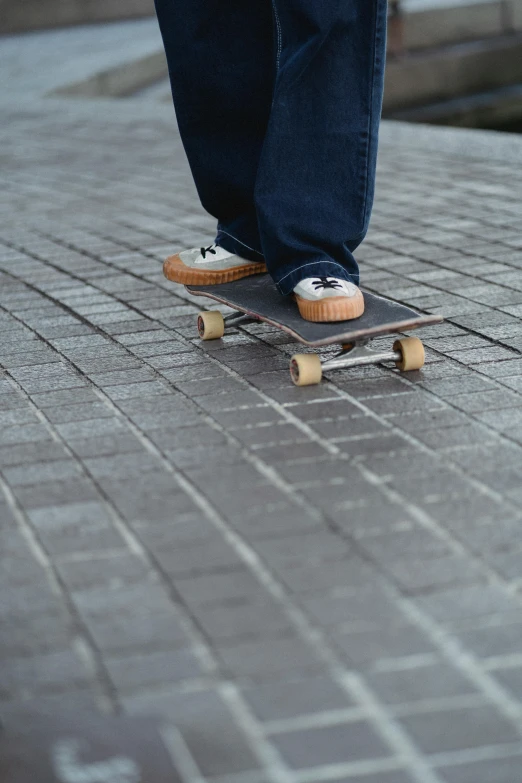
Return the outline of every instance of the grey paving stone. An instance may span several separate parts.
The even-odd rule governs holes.
[[[211,395],[217,398],[222,394],[226,394],[229,392],[242,391],[248,388],[244,382],[228,376],[211,380],[207,384],[197,380],[176,383],[176,387],[182,392],[192,399]]]
[[[485,706],[421,713],[401,718],[400,721],[421,750],[427,754],[469,749],[486,745],[490,746],[519,741],[519,734],[509,721],[491,706]]]
[[[303,488],[312,488],[319,500],[321,492],[331,498],[331,492],[335,490],[335,486],[344,483],[349,485],[350,491],[354,496],[357,491],[363,491],[366,495],[371,489],[371,484],[345,461],[333,458],[323,451],[323,459],[310,459],[305,462],[291,462],[281,466],[279,470],[289,482]],[[321,484],[321,489],[317,488]]]
[[[180,382],[194,381],[203,382],[208,385],[215,380],[229,377],[224,368],[216,364],[212,364],[203,361],[198,357],[191,357],[192,361],[186,360],[180,361],[180,357],[169,354],[166,355],[151,357],[147,360],[150,366],[157,368],[163,377],[170,382],[176,385]],[[188,354],[183,354],[184,358]]]
[[[277,538],[273,540],[259,541],[256,546],[257,551],[268,563],[285,570],[290,567],[297,566],[306,558],[310,563],[317,560],[322,561],[345,559],[350,550],[350,545],[340,537],[326,529],[321,531],[297,532],[293,535],[288,535],[283,538]]]
[[[154,380],[154,373],[149,369],[141,367],[127,369],[115,369],[109,372],[99,373],[90,373],[89,376],[92,383],[101,388],[104,388],[115,385],[120,385],[123,383],[133,383]]]
[[[125,546],[125,542],[119,531],[108,525],[94,525],[86,527],[74,526],[58,531],[42,530],[40,534],[41,541],[49,554],[53,557],[84,554],[92,557],[95,553],[99,554],[111,550],[122,550]]]
[[[389,534],[395,531],[411,530],[415,527],[409,510],[399,503],[392,504],[384,497],[379,494],[374,494],[365,501],[358,500],[354,502],[350,500],[338,503],[332,508],[327,509],[328,517],[333,520],[347,534],[356,539],[369,538],[381,533]]]
[[[478,348],[467,351],[465,350],[448,352],[448,356],[466,364],[479,364],[514,359],[514,354],[510,349],[499,346],[490,346],[486,348]]]
[[[121,479],[132,480],[133,476],[143,477],[147,472],[152,471],[161,470],[158,458],[154,455],[147,451],[143,451],[120,454],[116,454],[105,457],[100,457],[84,458],[83,463],[90,475],[96,479],[101,479],[108,476],[116,480]]]
[[[466,526],[475,521],[479,530],[479,525],[493,522],[497,520],[511,520],[515,514],[510,507],[503,504],[499,498],[491,498],[484,494],[482,495],[477,492],[476,496],[466,497],[455,497],[448,500],[438,499],[436,503],[429,504],[429,514],[431,518],[439,522],[444,526],[453,529]]]
[[[167,441],[169,444],[171,434],[170,430],[185,426],[189,427],[200,424],[202,413],[196,410],[191,411],[178,405],[176,410],[169,411],[167,417],[166,412],[144,413],[130,413],[129,417],[136,426],[147,433],[155,443],[161,437],[160,433],[154,432],[159,429],[163,435],[163,442]]]
[[[354,416],[350,417],[349,422],[340,426],[338,419],[330,420],[317,421],[313,423],[313,430],[323,437],[336,442],[342,442],[353,438],[357,438],[363,435],[386,434],[386,429],[382,422],[368,415],[369,416]]]
[[[516,467],[511,468],[500,469],[496,471],[487,469],[488,465],[485,470],[475,469],[473,471],[474,477],[482,482],[486,486],[496,492],[508,495],[511,491],[516,490],[520,487],[519,476],[519,472]]]
[[[513,408],[517,408],[520,404],[521,399],[519,394],[498,388],[490,391],[478,392],[471,394],[456,394],[452,399],[452,405],[459,409],[470,413],[481,412],[487,410],[499,410]]]
[[[18,394],[5,392],[0,395],[0,410],[4,411],[11,410],[19,408],[26,408],[26,402],[22,396]]]
[[[13,425],[0,429],[0,447],[7,446],[46,441],[51,441],[50,433],[41,423],[33,424]]]
[[[447,449],[453,446],[463,447],[476,445],[481,446],[489,441],[495,442],[497,440],[495,433],[489,432],[482,426],[470,423],[464,425],[449,428],[437,429],[432,429],[416,434],[416,437],[427,446],[433,449]]]
[[[522,666],[514,666],[516,667],[499,668],[491,671],[491,675],[511,694],[518,700],[522,699]]]
[[[240,465],[244,460],[240,447],[233,444],[228,444],[219,446],[197,445],[174,450],[167,449],[163,450],[170,463],[181,469],[191,469],[207,462],[213,462],[216,464],[229,465]]]
[[[74,502],[29,510],[27,514],[33,525],[39,530],[47,530],[61,532],[70,527],[93,525],[97,526],[109,523],[110,519],[106,508],[102,502],[96,501]]]
[[[337,647],[353,666],[364,668],[380,660],[407,658],[411,656],[428,655],[435,652],[434,645],[422,631],[414,626],[405,623],[404,625],[384,625],[380,627],[374,627],[367,630],[363,627],[358,629],[354,628],[344,631],[337,629],[332,631],[333,638]]]
[[[0,427],[31,423],[37,423],[38,419],[35,413],[30,408],[16,408],[12,410],[0,411]]]
[[[75,358],[75,365],[78,369],[87,374],[94,373],[112,372],[119,370],[126,370],[139,369],[141,365],[140,360],[133,356],[125,353],[121,353],[107,357],[102,356],[84,357],[80,356]]]
[[[488,554],[485,558],[490,566],[505,579],[509,581],[520,580],[522,573],[522,551],[519,551]]]
[[[509,612],[518,608],[518,602],[505,590],[501,587],[496,585],[477,585],[438,592],[431,595],[417,598],[418,603],[421,608],[436,619],[443,622],[456,621],[468,618],[491,614],[498,612]]]
[[[134,452],[139,453],[145,450],[139,438],[132,433],[121,431],[119,434],[81,438],[68,440],[68,446],[78,458],[93,458]]]
[[[4,469],[4,475],[8,483],[12,486],[22,486],[52,481],[64,481],[68,479],[77,478],[82,474],[81,466],[71,459],[66,460],[55,460],[48,462],[38,462]]]
[[[367,588],[378,583],[379,579],[378,573],[371,565],[353,553],[349,553],[348,557],[335,561],[329,560],[326,566],[323,562],[306,562],[290,568],[285,567],[281,574],[281,578],[295,594],[330,592],[333,588],[341,588],[344,593],[357,592],[361,589]]]
[[[411,446],[405,438],[398,434],[388,432],[382,435],[378,433],[369,437],[364,437],[343,441],[342,448],[343,453],[352,457],[357,457],[361,458],[368,454],[390,453],[399,453],[402,451],[411,450]]]
[[[189,641],[172,612],[157,610],[146,612],[138,608],[131,618],[127,616],[118,615],[86,619],[86,624],[96,644],[103,654],[125,655],[131,652],[139,653],[154,650],[169,649],[173,647],[188,647]]]
[[[54,608],[41,614],[13,612],[9,616],[7,622],[3,616],[0,624],[4,627],[9,626],[9,633],[3,633],[0,645],[0,652],[3,662],[6,666],[11,661],[18,661],[26,657],[30,658],[55,652],[62,652],[68,648],[77,633],[77,629],[66,611]],[[37,591],[41,586],[35,579],[32,590]],[[16,587],[16,581],[11,582]]]
[[[110,418],[94,419],[83,421],[77,421],[61,424],[57,424],[55,428],[61,437],[66,441],[85,438],[93,438],[99,435],[103,437],[113,434],[121,434],[124,430],[124,425],[116,416]]]
[[[18,486],[14,487],[14,494],[22,506],[27,510],[67,504],[72,502],[99,501],[99,494],[97,488],[86,479],[81,478],[77,479],[72,478],[64,481],[51,481],[39,484]]]
[[[210,606],[217,604],[224,606],[229,603],[241,603],[247,601],[253,596],[264,593],[264,589],[260,581],[248,570],[244,566],[237,569],[224,572],[186,578],[175,578],[174,582],[177,589],[183,597],[184,601],[192,607],[201,606]]]
[[[209,777],[230,776],[243,772],[258,770],[260,765],[243,733],[238,726],[229,710],[219,696],[212,690],[193,693],[182,693],[164,688],[124,699],[124,704],[131,713],[159,714],[164,715],[172,720],[180,731],[201,773]]]
[[[293,769],[308,769],[324,765],[366,759],[385,758],[393,754],[370,724],[362,721],[348,723],[320,728],[282,733],[273,736],[272,741],[288,765]]]
[[[240,428],[247,427],[257,427],[283,423],[283,418],[277,411],[268,406],[263,407],[258,407],[247,410],[241,410],[222,412],[215,412],[212,417],[222,426],[233,431]]]
[[[356,775],[340,779],[336,779],[336,783],[413,783],[414,779],[407,772],[399,771],[389,771],[385,772],[360,776]],[[319,779],[318,781],[313,781],[313,783],[319,783]]]
[[[410,391],[402,394],[387,395],[383,397],[369,398],[365,400],[365,405],[373,411],[381,415],[387,415],[408,414],[413,411],[436,411],[445,407],[444,403],[433,396],[419,392],[413,395]]]
[[[323,595],[319,597],[307,596],[303,599],[303,603],[314,619],[320,626],[340,628],[344,625],[363,630],[367,628],[402,625],[407,623],[407,619],[395,601],[384,591],[373,586],[356,594],[351,593],[345,594],[341,589],[329,595]]]
[[[150,547],[164,572],[173,577],[208,574],[234,569],[241,565],[242,561],[232,547],[220,538],[214,537],[205,539],[205,547],[197,545],[180,548],[175,541],[168,548],[166,544],[155,545],[150,542],[150,538],[145,540]]]
[[[336,710],[344,710],[354,706],[354,702],[334,680],[327,676],[317,677],[311,677],[305,680],[294,679],[274,684],[266,684],[254,686],[247,686],[242,690],[242,694],[258,719],[262,721],[274,721]]]
[[[479,780],[489,781],[493,780],[497,783],[513,783],[520,775],[520,770],[522,762],[522,757],[519,755],[513,755],[512,757],[475,761],[437,769],[437,774],[447,783],[475,783]]]
[[[406,557],[410,558],[437,557],[451,554],[448,542],[442,537],[437,536],[434,532],[418,527],[411,529],[396,530],[390,533],[384,532],[380,535],[371,536],[360,540],[360,545],[364,551],[377,560],[387,564],[397,559],[402,560]]]
[[[24,692],[31,693],[53,693],[87,685],[91,679],[91,675],[78,658],[71,651],[66,651],[44,653],[33,657],[14,659],[4,663],[2,669],[2,683],[0,687],[0,699],[12,698]]]
[[[178,650],[142,653],[123,657],[110,657],[105,660],[109,675],[118,690],[128,692],[166,684],[173,684],[198,677],[203,673],[200,663],[190,650],[178,649]]]
[[[152,581],[152,576],[141,560],[123,549],[110,551],[110,557],[106,549],[97,552],[90,551],[83,546],[82,537],[79,537],[82,559],[78,559],[73,556],[63,555],[56,560],[55,565],[56,569],[68,590],[75,591],[104,586],[108,589],[114,589],[128,584],[148,582]],[[92,541],[87,541],[88,545],[92,548]]]
[[[89,420],[105,418],[113,416],[113,412],[106,404],[101,401],[68,405],[61,405],[58,407],[49,407],[45,409],[45,414],[47,419],[54,424],[75,421]]]
[[[37,693],[25,693],[26,699],[2,702],[2,713],[5,720],[9,720],[11,715],[34,713],[54,714],[61,713],[84,713],[97,714],[100,709],[96,693],[92,688],[74,686],[69,691],[64,691]]]
[[[264,539],[280,537],[285,537],[299,532],[304,533],[314,530],[323,529],[324,524],[318,515],[301,507],[282,501],[260,506],[256,506],[245,511],[238,509],[229,515],[230,522],[240,535],[253,542]]]
[[[380,672],[373,672],[366,674],[366,679],[370,687],[385,704],[397,705],[426,700],[434,700],[467,695],[478,694],[476,687],[459,671],[444,663],[440,663],[433,665],[421,665],[410,669]]]
[[[248,498],[248,504],[250,508],[259,510],[265,506],[267,502],[277,504],[286,502],[288,497],[284,491],[270,484],[266,484],[250,486],[246,483],[242,488],[243,494],[226,491],[222,483],[213,484],[199,484],[200,488],[211,501],[214,506],[225,516],[229,518],[235,515],[242,513],[245,507],[245,498]]]
[[[233,647],[240,640],[244,640],[292,633],[293,625],[283,609],[267,596],[260,597],[255,601],[247,601],[243,603],[208,607],[193,607],[192,612],[199,625],[211,640],[222,647],[228,644]]]
[[[248,677],[254,680],[263,680],[267,681],[280,678],[287,679],[289,673],[294,674],[304,672],[319,672],[325,667],[315,653],[300,638],[292,636],[278,638],[262,639],[252,642],[242,642],[233,646],[218,647],[218,653],[225,670],[235,677]]]
[[[480,582],[486,582],[488,578],[483,568],[471,558],[456,556],[438,557],[432,560],[407,558],[407,559],[395,560],[389,563],[382,559],[381,563],[403,591],[412,594],[420,593],[457,584],[465,585]]]
[[[325,420],[336,420],[349,418],[360,413],[360,409],[355,404],[347,399],[333,399],[327,400],[318,400],[313,402],[297,404],[288,406],[288,410],[295,416],[303,421],[310,422]]]
[[[522,359],[513,356],[512,358],[492,364],[488,364],[470,365],[471,369],[476,370],[490,377],[498,378],[522,375]]]
[[[179,513],[174,518],[166,518],[160,513],[157,519],[138,518],[129,524],[147,548],[161,550],[164,544],[167,548],[176,541],[179,547],[203,545],[206,539],[219,540],[219,536],[216,532],[214,525],[205,516],[201,511],[191,509],[184,512],[181,507]],[[185,495],[174,496],[174,502],[182,505]]]
[[[73,389],[47,392],[39,394],[32,394],[30,399],[41,409],[52,407],[66,405],[77,405],[92,402],[97,402],[99,399],[92,388],[88,386],[84,386]]]
[[[428,476],[433,473],[437,473],[441,466],[441,462],[436,454],[419,452],[415,454],[414,460],[410,452],[388,455],[384,454],[368,455],[365,458],[364,464],[375,473],[382,476]]]
[[[520,650],[520,641],[522,637],[522,617],[507,619],[500,615],[499,621],[480,624],[480,621],[476,623],[475,627],[459,629],[458,636],[465,648],[470,649],[478,658],[487,658],[501,656],[517,655]]]
[[[131,383],[119,384],[112,385],[104,389],[105,394],[113,401],[117,401],[143,398],[147,399],[153,396],[168,395],[168,386],[157,379],[152,381],[139,381]]]

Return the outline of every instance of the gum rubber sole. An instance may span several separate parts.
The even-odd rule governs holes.
[[[307,300],[297,295],[295,297],[299,310],[301,316],[306,320],[314,322],[327,322],[346,321],[360,317],[364,311],[364,299],[360,290],[357,295],[350,297],[330,297],[316,301]]]
[[[177,283],[185,285],[208,285],[226,283],[235,281],[247,276],[267,272],[265,262],[249,262],[239,266],[235,266],[228,269],[219,270],[201,269],[190,267],[184,264],[178,255],[173,255],[166,259],[163,266],[163,271],[166,278]]]

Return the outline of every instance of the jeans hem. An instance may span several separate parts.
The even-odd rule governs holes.
[[[236,237],[220,228],[218,229],[215,242],[226,250],[248,260],[259,262],[265,258],[262,253],[244,243]]]

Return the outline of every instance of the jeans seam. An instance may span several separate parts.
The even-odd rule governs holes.
[[[317,261],[313,262],[310,262],[306,264],[300,266],[292,270],[285,275],[277,281],[279,285],[287,277],[291,275],[295,272],[299,271],[299,270],[311,265],[321,264],[323,262]],[[331,264],[339,267],[346,272],[345,268],[342,265],[332,261],[326,261],[325,263]]]
[[[221,228],[219,228],[217,233],[222,233],[228,236],[237,242],[253,252],[263,257],[263,253],[260,252],[256,250],[240,240],[236,237]]]
[[[370,160],[370,156],[371,136],[374,110],[373,109],[375,84],[374,83],[375,79],[377,48],[377,30],[379,15],[379,11],[378,6],[379,0],[374,0],[373,5],[374,14],[373,37],[372,69],[370,83],[370,96],[368,119],[367,141],[365,153],[365,167],[366,171],[364,192],[363,211],[363,224],[366,220],[368,202],[368,195],[369,175],[368,168]]]
[[[277,42],[276,65],[276,74],[279,70],[280,66],[280,60],[282,49],[282,29],[280,20],[275,0],[272,0],[272,4],[274,16],[276,24],[277,32]]]

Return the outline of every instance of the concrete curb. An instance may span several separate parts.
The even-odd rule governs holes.
[[[65,86],[52,91],[48,95],[87,97],[125,97],[167,76],[167,65],[164,52],[161,50],[135,60],[101,71],[86,79]]]

